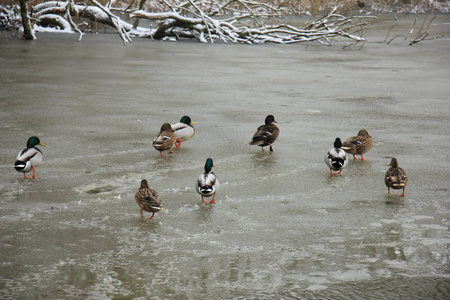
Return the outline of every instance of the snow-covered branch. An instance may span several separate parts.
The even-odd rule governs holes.
[[[132,13],[130,17],[143,18],[155,21],[162,21],[156,31],[151,37],[157,39],[169,37],[189,36],[194,37],[203,42],[218,40],[235,43],[264,43],[269,42],[285,44],[314,41],[331,46],[333,38],[337,37],[350,40],[352,44],[364,41],[362,30],[368,23],[363,19],[369,19],[374,17],[346,17],[336,13],[337,8],[333,9],[330,13],[302,29],[280,22],[273,24],[265,25],[269,20],[267,16],[278,12],[277,8],[269,9],[267,5],[257,7],[264,8],[261,12],[251,10],[249,5],[253,2],[240,0],[231,2],[237,2],[247,9],[232,17],[214,18],[201,10],[199,5],[191,6],[191,17],[179,13],[173,6],[170,11],[159,13],[151,13],[139,10]]]
[[[74,0],[48,1],[34,6],[32,18],[37,25],[54,27],[66,31],[77,31],[81,37],[83,33],[81,24],[86,24],[85,20],[106,25],[115,28],[125,44],[131,42],[130,36],[148,37],[154,39],[178,38],[183,37],[194,38],[202,42],[245,43],[249,44],[270,42],[286,44],[313,41],[326,45],[331,45],[335,39],[351,41],[349,45],[364,41],[362,32],[367,20],[375,17],[363,16],[348,17],[338,14],[336,8],[321,18],[301,28],[288,24],[280,20],[286,19],[285,10],[269,1],[264,3],[252,0],[159,0],[158,9],[150,12],[142,9],[131,11],[126,7],[118,8],[103,5],[97,0],[88,0],[91,5],[81,4],[75,4]],[[136,20],[145,19],[152,21],[150,28],[137,27],[137,21],[134,26],[120,19],[119,14],[127,14]],[[145,0],[141,0],[138,7],[144,7]]]

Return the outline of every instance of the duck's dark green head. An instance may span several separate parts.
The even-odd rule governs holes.
[[[45,144],[41,142],[39,138],[35,136],[33,136],[29,138],[27,142],[27,148],[33,148],[38,145],[45,146],[43,147],[47,146]]]
[[[274,116],[272,115],[268,115],[265,120],[265,124],[268,125],[272,123],[277,123],[275,120]]]
[[[208,173],[212,171],[212,167],[214,167],[213,161],[212,158],[208,158],[206,161],[205,166],[204,168],[206,173]]]
[[[183,116],[180,121],[182,123],[186,124],[190,125],[188,124],[193,124],[195,125],[194,121],[193,123],[190,117],[188,116]]]
[[[341,138],[336,138],[334,144],[334,148],[340,148],[342,147],[342,143],[340,139]]]

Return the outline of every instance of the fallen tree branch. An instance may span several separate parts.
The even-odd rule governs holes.
[[[310,41],[317,41],[322,44],[331,45],[333,38],[337,37],[349,39],[353,42],[348,44],[345,47],[364,41],[362,35],[363,27],[369,23],[361,21],[363,19],[369,19],[375,17],[355,17],[356,23],[350,18],[345,17],[336,13],[336,8],[332,10],[329,14],[310,24],[304,30],[284,23],[273,25],[266,25],[262,22],[256,22],[261,26],[255,27],[251,27],[247,26],[248,20],[261,19],[255,13],[251,14],[248,13],[225,19],[214,19],[206,14],[196,5],[194,5],[195,13],[192,15],[198,15],[201,17],[188,17],[173,10],[161,13],[149,13],[142,10],[134,11],[130,17],[149,19],[155,21],[162,21],[156,31],[151,37],[157,39],[173,36],[179,36],[183,33],[190,32],[189,36],[198,37],[200,41],[204,42],[206,37],[212,43],[216,38],[224,42],[241,43],[264,43],[269,42],[285,44],[296,43]],[[268,13],[264,12],[264,18]],[[192,4],[192,0],[187,1]],[[247,1],[243,4],[248,5]]]
[[[181,2],[177,0],[160,0],[158,5],[165,11],[147,12],[143,10],[127,11],[125,7],[121,9],[116,7],[103,6],[98,0],[89,0],[92,5],[75,4],[73,0],[64,1],[47,1],[33,7],[34,17],[45,19],[44,15],[59,15],[69,22],[71,28],[80,34],[80,40],[83,32],[72,18],[76,17],[108,25],[116,29],[124,44],[131,43],[131,36],[146,37],[154,39],[178,38],[183,37],[194,38],[202,42],[212,43],[219,41],[226,43],[244,43],[251,44],[268,42],[286,44],[315,41],[321,44],[331,46],[334,42],[348,40],[347,47],[364,41],[363,32],[364,27],[369,24],[365,20],[376,18],[369,16],[360,16],[346,17],[337,13],[336,7],[326,15],[316,21],[306,25],[305,28],[299,28],[280,21],[285,15],[283,9],[275,6],[270,2],[262,3],[251,0],[185,0]],[[124,12],[129,13],[131,18],[153,20],[151,29],[141,28],[125,22],[115,14]],[[61,25],[55,27],[68,28],[61,19],[52,17],[53,22],[60,21]]]

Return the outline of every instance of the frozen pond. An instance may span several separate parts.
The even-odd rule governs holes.
[[[315,45],[263,45],[255,46],[137,40],[125,47],[116,35],[85,36],[80,43],[77,35],[38,35],[37,41],[25,42],[0,32],[0,90],[2,152],[0,164],[1,226],[2,233],[0,299],[424,299],[449,299],[450,295],[450,190],[450,37],[450,16],[439,15],[428,31],[447,36],[411,46],[401,37],[389,44],[381,43],[391,25],[399,22],[395,33],[407,34],[414,18],[385,16],[366,31],[367,42],[361,50]],[[365,156],[369,161],[351,161],[341,176],[331,176],[322,159],[336,137],[346,139],[365,127],[374,138],[374,148]],[[167,157],[161,157],[150,143],[163,122],[175,123],[185,114],[195,122],[196,135]],[[37,179],[26,179],[12,167],[16,156],[31,135],[38,135],[45,144],[43,165],[37,167]],[[209,156],[215,160],[214,170],[221,182],[215,205],[203,204],[193,185]],[[151,220],[141,219],[134,197],[143,177],[160,193],[165,208]],[[272,153],[247,144],[267,114],[274,114],[281,131]],[[405,198],[386,194],[383,177],[393,156],[410,176]]]

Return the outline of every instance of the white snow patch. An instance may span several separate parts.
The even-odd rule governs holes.
[[[316,284],[312,284],[314,285],[310,285],[305,289],[308,290],[313,291],[317,291],[324,290],[328,288],[328,286]]]
[[[331,274],[331,276],[335,279],[343,281],[357,281],[369,279],[371,278],[371,276],[368,271],[364,269],[359,269],[361,270],[350,270],[343,272],[338,271]]]

